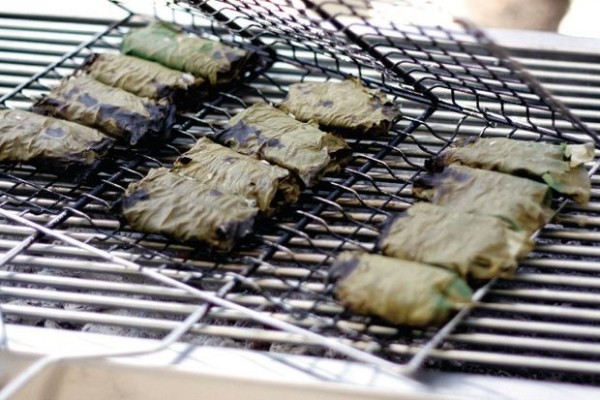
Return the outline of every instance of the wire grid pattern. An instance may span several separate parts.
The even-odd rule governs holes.
[[[497,46],[481,31],[466,21],[450,22],[435,6],[435,2],[346,0],[340,1],[285,0],[276,2],[261,0],[237,1],[188,0],[174,3],[178,5],[189,4],[189,8],[209,15],[241,35],[261,40],[272,40],[294,50],[290,60],[306,65],[306,60],[299,60],[295,53],[305,51],[315,55],[310,58],[311,67],[331,71],[331,64],[338,66],[334,71],[346,75],[350,72],[339,69],[339,60],[348,60],[359,66],[358,74],[364,81],[398,94],[454,111],[482,116],[489,121],[562,137],[581,130],[598,142],[597,135],[559,102],[501,48]],[[363,69],[378,71],[378,76],[371,77],[362,76]],[[413,21],[420,21],[421,25],[415,25]]]
[[[243,279],[243,272],[249,273],[248,262],[263,257],[271,240],[286,233],[297,232],[298,225],[293,222],[297,215],[310,215],[320,201],[329,205],[336,196],[326,195],[321,199],[316,194],[332,192],[327,186],[314,189],[313,200],[302,201],[305,210],[288,210],[287,224],[281,224],[281,230],[273,232],[273,227],[266,228],[270,235],[265,234],[244,245],[250,250],[240,252],[238,259],[231,256],[225,257],[226,267],[218,255],[209,255],[206,251],[190,249],[150,235],[142,235],[125,231],[113,214],[113,205],[129,182],[141,179],[150,167],[170,165],[177,156],[190,147],[198,137],[211,132],[213,127],[258,99],[267,100],[281,100],[284,93],[276,86],[276,93],[266,94],[253,87],[249,86],[235,89],[206,104],[202,111],[182,121],[178,128],[182,134],[162,149],[114,149],[112,163],[97,171],[97,175],[86,181],[49,175],[45,176],[34,169],[16,165],[9,166],[3,171],[6,181],[4,209],[16,211],[43,226],[58,229],[66,226],[73,236],[102,248],[133,258],[141,265],[161,268],[166,274],[165,265],[175,266],[180,270],[193,270],[204,269],[202,273],[183,274],[186,280],[194,282],[206,290],[213,290],[223,295],[234,287],[229,285],[225,291],[222,285]],[[22,262],[44,265],[42,275],[50,268],[73,268],[73,262],[50,262],[38,252],[56,253],[61,260],[73,254],[78,260],[83,254],[68,247],[47,245],[37,232],[25,229],[26,236],[10,243],[23,248],[7,267],[6,281],[11,283],[2,293],[10,298],[26,298],[25,304],[20,302],[5,304],[4,311],[9,321],[16,322],[9,316],[13,313],[35,320],[36,312],[30,308],[32,299],[43,299],[32,303],[43,308],[56,307],[53,319],[66,319],[63,327],[74,328],[82,317],[75,316],[72,307],[65,308],[63,302],[69,302],[69,296],[62,294],[56,297],[36,288],[12,287],[14,283],[27,285],[28,279],[21,274],[33,272],[28,267],[22,268]],[[6,105],[25,108],[38,96],[67,75],[92,51],[114,51],[117,47],[114,38],[121,35],[121,27],[111,27],[103,35],[61,59],[41,74],[4,97]],[[96,307],[115,303],[103,301],[82,290],[76,290],[78,306],[95,302]],[[62,279],[57,280],[60,286],[89,288],[93,286],[109,290],[110,284],[85,285],[74,277],[76,284],[64,284]],[[364,162],[371,163],[370,156],[366,154],[356,166],[357,174],[367,170]],[[264,74],[262,85],[270,85],[274,79]],[[246,302],[240,300],[241,304],[250,305],[258,301],[247,295]],[[232,93],[245,90],[244,100]],[[102,323],[106,318],[92,318],[85,314],[89,319]],[[277,65],[273,65],[269,71],[277,75]],[[174,317],[185,312],[186,308],[179,308]],[[56,279],[50,278],[42,281],[51,284]],[[89,227],[97,232],[90,234],[85,232]],[[338,185],[352,178],[343,177]],[[144,307],[130,303],[133,309]],[[96,276],[97,280],[113,279]],[[36,183],[40,178],[44,183],[40,185]],[[322,281],[323,273],[316,277]],[[57,298],[64,301],[56,305]],[[133,323],[131,319],[127,319],[128,325]],[[390,151],[383,147],[380,152]],[[118,324],[112,317],[107,319]],[[87,260],[95,265],[96,260]],[[284,305],[285,298],[279,302]]]
[[[327,178],[318,186],[303,193],[300,203],[257,228],[256,233],[233,253],[224,256],[172,242],[160,236],[129,231],[114,214],[113,206],[129,182],[140,179],[149,168],[169,164],[199,137],[210,133],[233,114],[259,100],[278,102],[284,97],[288,84],[307,79],[324,81],[333,75],[316,75],[284,58],[255,73],[256,77],[205,104],[200,113],[180,119],[179,133],[170,144],[158,149],[115,149],[112,161],[83,183],[15,164],[2,169],[4,207],[96,247],[107,251],[268,316],[299,326],[403,364],[436,332],[409,330],[387,325],[380,320],[348,314],[332,299],[330,288],[324,284],[328,263],[341,249],[372,248],[381,222],[389,215],[403,210],[411,204],[410,186],[424,159],[441,151],[457,135],[511,135],[524,140],[539,140],[540,134],[490,126],[475,118],[452,114],[403,99],[404,118],[390,135],[375,139],[350,139],[356,158],[341,177]],[[3,276],[2,295],[19,301],[2,304],[3,313],[10,322],[33,321],[38,324],[93,331],[100,326],[122,326],[122,334],[144,335],[172,330],[198,303],[183,292],[163,287],[64,244],[54,245],[52,237],[38,237],[40,232],[4,221],[0,226],[3,237],[2,247],[8,250],[24,242],[29,244],[12,260]],[[568,208],[559,225],[551,225],[542,236],[544,241],[532,259],[526,262],[515,282],[499,282],[451,338],[431,354],[436,358],[486,363],[486,337],[464,335],[470,332],[494,332],[496,338],[487,338],[492,353],[506,354],[508,364],[517,362],[509,357],[520,356],[519,344],[500,349],[494,348],[507,330],[520,330],[511,322],[526,314],[529,323],[538,323],[538,335],[546,336],[565,319],[547,317],[556,302],[551,296],[540,299],[538,293],[559,280],[564,303],[583,296],[568,289],[590,286],[594,292],[595,251],[572,241],[595,242],[595,227],[577,228],[578,217],[593,221],[595,206],[593,202],[588,209]],[[212,306],[201,323],[195,326],[187,340],[258,349],[337,357],[336,353],[307,345],[305,338],[282,330],[271,330],[234,310]],[[118,25],[94,40],[6,99],[7,104],[23,106],[63,75],[68,73],[91,51],[114,51],[126,27]],[[578,304],[568,311],[580,321],[576,334],[593,348],[594,338],[585,330],[594,331],[595,312]],[[581,370],[590,356],[577,353],[574,364],[563,367],[567,370]],[[531,369],[539,357],[547,356],[547,349],[528,350]],[[67,277],[54,278],[48,271],[67,271]],[[520,303],[522,314],[513,315],[514,303]],[[567,261],[558,265],[553,259],[558,254]],[[204,33],[211,35],[217,29],[214,25]],[[521,291],[518,286],[528,287],[529,293]]]

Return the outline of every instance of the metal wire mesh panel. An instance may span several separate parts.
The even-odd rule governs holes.
[[[7,217],[0,224],[0,248],[6,251],[0,274],[1,309],[6,322],[124,335],[160,338],[180,326],[184,320],[204,305],[184,339],[192,342],[325,357],[344,357],[337,349],[316,344],[300,334],[252,318],[244,310],[249,310],[271,321],[285,322],[402,366],[423,354],[431,367],[458,370],[488,366],[492,373],[528,374],[535,370],[539,378],[592,381],[598,373],[597,326],[598,287],[594,275],[597,271],[597,176],[593,175],[593,199],[588,207],[567,205],[539,237],[536,251],[522,266],[515,280],[497,282],[479,291],[479,300],[470,315],[463,315],[444,331],[407,329],[347,312],[334,300],[325,278],[331,261],[343,249],[372,249],[384,219],[407,208],[412,203],[411,182],[421,173],[423,161],[445,149],[456,136],[510,136],[522,140],[550,139],[557,135],[557,111],[544,102],[529,100],[527,83],[511,84],[515,71],[507,67],[490,78],[502,83],[468,82],[488,85],[494,95],[460,90],[458,83],[430,87],[431,75],[418,80],[416,71],[395,71],[409,65],[393,61],[394,70],[384,64],[394,56],[382,52],[379,59],[331,25],[320,38],[314,24],[328,15],[329,25],[348,16],[346,10],[333,17],[315,5],[291,10],[286,2],[270,2],[275,11],[255,15],[259,24],[265,15],[276,18],[280,9],[294,16],[280,31],[241,22],[260,2],[230,2],[227,9],[208,9],[214,2],[197,3],[207,17],[178,6],[156,16],[175,21],[204,36],[257,51],[264,62],[245,75],[241,83],[214,94],[195,114],[180,114],[172,141],[157,148],[116,147],[108,161],[84,177],[62,176],[26,165],[2,164],[0,171],[1,211],[38,224],[30,226]],[[365,83],[384,89],[392,99],[403,104],[403,117],[389,134],[376,138],[350,138],[354,159],[340,176],[324,178],[320,184],[303,192],[298,203],[257,225],[254,233],[231,253],[222,254],[129,229],[114,208],[128,184],[143,177],[151,167],[169,166],[199,138],[215,131],[229,118],[257,101],[281,102],[293,82],[338,80],[349,74],[360,76]],[[124,32],[145,22],[129,17],[91,34],[35,75],[11,89],[5,88],[0,103],[6,107],[26,108],[60,78],[72,72],[90,52],[116,52]],[[488,115],[483,105],[492,100],[507,117],[512,99],[526,110],[545,109],[539,124],[517,124]],[[458,65],[464,84],[479,64],[462,71],[461,60],[472,62],[482,43],[473,40],[469,46],[443,50],[454,57],[444,63]],[[208,302],[195,294],[197,290],[242,306],[242,310]],[[101,252],[103,257],[51,234],[64,234]],[[185,284],[181,287],[152,279],[146,270]],[[548,369],[588,373],[582,378],[568,373],[554,376],[543,372]],[[460,78],[441,74],[447,64],[440,64],[438,82]],[[420,47],[413,52],[436,57],[435,50]],[[123,262],[105,258],[110,255],[134,264],[139,269],[123,267]],[[383,35],[360,32],[365,43]],[[412,68],[424,68],[427,63],[417,57]],[[471,110],[459,101],[470,101],[478,99]],[[438,87],[450,92],[450,98],[437,94]],[[238,31],[224,30],[223,24],[231,29],[233,22],[239,23]],[[558,354],[561,360],[548,362]]]
[[[500,47],[496,45],[479,29],[465,21],[453,22],[430,2],[345,0],[341,1],[200,1],[185,1],[191,8],[207,14],[231,30],[256,41],[273,40],[292,50],[291,60],[304,64],[308,62],[312,67],[344,75],[354,73],[338,67],[340,60],[348,60],[358,68],[355,74],[372,84],[402,95],[465,114],[480,115],[489,121],[552,135],[561,136],[583,132],[596,140],[596,135],[583,124]],[[308,60],[300,61],[295,53],[303,50],[315,55]],[[377,72],[375,76],[362,75],[365,69]]]

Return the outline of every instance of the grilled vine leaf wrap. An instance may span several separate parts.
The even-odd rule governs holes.
[[[339,255],[333,265],[329,277],[335,282],[335,296],[345,306],[355,313],[375,315],[392,323],[413,326],[439,325],[447,320],[452,313],[470,304],[472,292],[466,282],[453,272],[430,265],[373,254],[353,252],[344,252]]]
[[[20,110],[0,110],[0,161],[31,162],[46,166],[65,169],[74,165],[92,166],[96,164],[113,144],[114,140],[94,129],[73,123]]]
[[[496,217],[466,213],[426,203],[416,203],[404,213],[393,219],[388,223],[380,239],[379,246],[385,255],[402,259],[440,266],[454,271],[464,278],[471,276],[477,279],[490,279],[500,276],[506,277],[514,275],[518,259],[524,257],[532,248],[532,243],[526,232],[511,230],[505,222]]]
[[[285,100],[279,107],[283,110],[292,114],[299,120],[306,122],[315,121],[322,127],[327,129],[347,131],[358,131],[373,135],[385,134],[389,131],[393,123],[400,115],[399,106],[388,100],[385,94],[378,90],[366,89],[357,78],[351,78],[341,82],[311,83],[300,83],[292,84]]]
[[[427,164],[429,168],[434,169],[455,163],[477,168],[498,171],[528,177],[544,182],[556,191],[573,198],[580,203],[585,204],[589,201],[591,189],[591,182],[583,163],[593,160],[594,156],[594,147],[592,143],[580,145],[559,145],[537,142],[521,141],[505,138],[479,138],[473,141],[460,143]]]
[[[325,174],[339,172],[348,161],[351,154],[351,150],[344,140],[331,134],[323,132],[310,124],[299,122],[284,112],[264,103],[257,103],[234,117],[228,122],[227,127],[216,135],[216,140],[242,154],[252,155],[289,170],[296,174],[306,186],[312,186],[318,182],[319,178]]]
[[[180,27],[163,22],[155,22],[143,28],[130,31],[124,38],[121,45],[121,53],[131,55],[160,63],[166,67],[190,73],[208,80],[211,85],[228,83],[237,77],[245,66],[250,60],[251,54],[246,51],[221,44],[221,43],[186,34]]]
[[[450,165],[441,172],[426,175],[416,180],[413,185],[413,193],[416,198],[429,201],[452,210],[499,217],[509,223],[512,229],[523,230],[529,235],[548,222],[553,213],[550,207],[551,199],[551,191],[547,185],[524,178],[496,172],[476,169],[458,165]]]
[[[201,184],[193,179],[181,176],[164,168],[151,169],[145,178],[129,185],[121,202],[122,212],[132,228],[144,232],[164,234],[183,241],[198,241],[206,243],[218,250],[230,250],[237,240],[250,232],[258,209],[249,205],[242,196],[222,192],[210,186]]]
[[[282,205],[295,202],[299,198],[300,190],[295,178],[285,169],[236,152],[228,148],[214,142],[207,138],[202,138],[187,152],[177,160],[172,170],[181,175],[189,177],[223,192],[238,194],[252,201],[260,210],[269,214]]]
[[[33,109],[36,113],[52,116],[95,128],[116,138],[134,144],[147,134],[155,138],[166,139],[169,135],[175,116],[175,107],[165,99],[157,101],[139,97],[122,89],[110,87],[86,75],[78,75],[65,79],[47,95],[34,104]]]
[[[203,97],[202,92],[205,81],[202,77],[196,78],[191,74],[168,68],[158,63],[125,55],[104,53],[91,55],[81,69],[98,81],[110,86],[120,88],[141,97],[154,99],[169,98],[173,99],[176,104],[184,106],[188,103]]]

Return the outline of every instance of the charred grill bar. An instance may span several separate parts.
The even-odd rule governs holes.
[[[599,56],[519,51],[517,59],[544,82],[586,124],[585,128],[538,94],[538,86],[504,60],[495,59],[497,51],[460,28],[379,27],[366,20],[338,36],[326,26],[321,36],[313,32],[323,18],[335,26],[346,22],[347,10],[335,13],[306,1],[307,7],[294,13],[287,9],[264,11],[263,2],[230,2],[226,10],[210,10],[204,1],[197,7],[213,17],[208,19],[182,5],[158,17],[175,21],[206,37],[256,51],[264,60],[238,82],[207,99],[197,114],[180,114],[171,141],[158,149],[117,145],[110,153],[111,161],[95,168],[85,179],[60,175],[28,165],[3,164],[0,173],[2,209],[38,225],[26,225],[5,215],[0,224],[0,249],[4,254],[0,271],[0,308],[4,322],[119,335],[159,338],[179,327],[203,303],[202,317],[183,338],[194,343],[339,358],[351,355],[315,345],[301,334],[258,321],[238,309],[202,302],[184,287],[153,280],[146,272],[129,269],[50,234],[65,234],[100,251],[251,310],[269,320],[282,321],[359,350],[369,356],[401,366],[417,361],[432,369],[533,377],[541,380],[594,383],[600,375],[599,327],[600,285],[598,278],[598,177],[592,174],[592,199],[587,207],[568,202],[557,217],[540,232],[534,252],[521,264],[514,280],[499,280],[479,291],[480,300],[470,313],[461,314],[451,330],[408,330],[343,311],[325,280],[332,259],[343,250],[373,249],[383,221],[412,204],[411,185],[421,174],[424,160],[441,153],[456,137],[497,136],[557,142],[567,138],[577,142],[594,140],[586,131],[600,128],[600,69],[593,64]],[[350,137],[354,158],[341,176],[324,178],[317,186],[304,190],[296,204],[261,226],[232,253],[225,255],[131,230],[113,212],[128,183],[141,179],[152,168],[169,167],[201,137],[217,131],[230,118],[259,101],[282,102],[291,84],[344,78],[356,75],[373,88],[380,88],[401,104],[403,117],[389,134],[374,138]],[[125,31],[144,24],[132,16],[117,22],[97,21],[82,26],[78,20],[42,18],[29,28],[20,28],[27,18],[4,14],[0,40],[11,51],[0,51],[0,104],[7,108],[27,109],[38,97],[84,62],[91,53],[116,52]],[[266,16],[282,18],[288,24],[272,24],[258,18],[256,27],[243,25],[258,9]],[[18,49],[23,40],[32,42],[28,49]],[[47,39],[49,32],[60,32],[55,39]],[[597,163],[585,167],[595,173]],[[438,346],[427,346],[434,337]]]

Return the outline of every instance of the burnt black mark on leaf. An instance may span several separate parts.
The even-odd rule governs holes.
[[[415,196],[420,198],[429,197],[428,200],[437,205],[438,200],[445,197],[456,189],[454,183],[459,183],[466,182],[474,178],[474,175],[466,172],[459,171],[451,167],[447,167],[443,171],[435,173],[429,173],[416,180],[413,185]],[[423,196],[417,195],[422,192]],[[432,191],[428,191],[427,189],[433,189]]]
[[[138,202],[148,200],[149,198],[149,193],[147,189],[141,189],[128,196],[124,196],[121,205],[123,209],[131,208],[131,207],[135,206]]]
[[[390,102],[386,102],[383,106],[382,111],[383,115],[387,118],[392,121],[396,120],[399,117],[400,111],[399,107],[394,103]]]
[[[49,128],[44,131],[44,135],[49,136],[55,138],[60,138],[65,137],[66,133],[64,129],[55,127],[50,127],[52,128]]]
[[[105,124],[112,119],[126,137],[130,144],[135,144],[148,133],[158,136],[163,136],[167,138],[171,129],[174,119],[174,107],[159,105],[149,103],[145,105],[150,117],[146,116],[116,105],[108,104],[101,104],[98,110],[99,124]]]
[[[189,89],[190,84],[184,84],[185,88],[179,88],[175,85],[167,85],[163,83],[159,82],[153,82],[149,83],[155,90],[156,98],[172,98],[177,99],[185,94],[187,89]]]
[[[278,139],[274,138],[270,138],[265,141],[264,140],[264,145],[269,148],[276,148],[280,149],[285,147],[284,146]],[[264,138],[259,137],[259,142],[263,140]]]
[[[415,197],[421,200],[431,200],[432,193],[430,193],[432,189],[443,183],[444,180],[441,173],[437,173],[433,174],[429,173],[431,174],[426,174],[416,179],[413,184],[413,193]]]
[[[133,95],[124,103],[103,102],[99,99],[108,98],[116,89],[95,84],[91,79],[84,79],[80,81],[67,81],[61,86],[53,90],[48,96],[43,98],[34,105],[34,111],[40,113],[66,119],[70,119],[76,115],[77,119],[72,121],[85,125],[93,127],[109,133],[115,137],[126,140],[131,144],[136,144],[147,132],[160,139],[168,137],[175,118],[175,107],[167,101],[156,102],[139,98]],[[144,115],[131,111],[131,104],[140,101],[147,111],[148,115]]]
[[[442,171],[448,163],[448,157],[451,153],[447,151],[435,157],[431,158],[425,160],[424,165],[426,170],[432,173],[438,173]]]
[[[105,153],[111,148],[115,141],[111,138],[107,136],[102,138],[99,142],[94,142],[90,149],[99,154],[103,154]]]
[[[226,56],[223,51],[219,50],[216,50],[218,51],[214,51],[211,55],[211,58],[216,61],[218,61],[222,60],[226,58]]]
[[[330,270],[328,274],[328,282],[336,282],[347,277],[359,266],[359,260],[356,256],[348,260],[343,261],[339,261],[334,264]]]
[[[228,146],[236,144],[244,145],[248,143],[252,138],[258,138],[260,134],[258,130],[250,126],[245,124],[242,120],[235,124],[235,125],[220,132],[215,136],[216,140]]]
[[[372,99],[371,104],[371,108],[372,106],[373,110],[377,110],[381,108],[382,107],[382,103],[380,98],[376,96],[375,95]]]
[[[225,163],[231,164],[235,163],[238,158],[230,156],[229,156],[222,158],[222,162]]]
[[[231,220],[218,226],[217,229],[217,233],[220,238],[219,248],[222,250],[228,251],[232,249],[234,239],[246,236],[253,228],[256,212],[254,212],[249,215],[242,217],[241,215],[236,219]]]
[[[473,175],[466,172],[462,172],[454,168],[441,166],[433,160],[430,166],[433,167],[438,166],[443,167],[435,172],[431,172],[424,175],[417,179],[413,185],[424,188],[432,188],[443,185],[448,182],[465,182],[473,178]]]
[[[323,101],[319,101],[317,104],[317,106],[328,108],[329,108],[333,107],[334,103],[334,102],[330,100],[327,100]]]
[[[274,138],[270,138],[265,135],[259,130],[251,126],[246,124],[242,121],[240,121],[233,126],[222,131],[216,135],[217,141],[226,145],[231,146],[237,144],[244,146],[248,144],[252,139],[256,139],[259,148],[282,148],[284,147],[278,139]]]
[[[312,95],[313,91],[312,84],[308,83],[298,83],[291,86],[290,93],[294,92],[292,91],[297,91],[303,94],[308,95]],[[289,99],[289,95],[288,93],[288,97]]]
[[[88,107],[92,107],[98,104],[98,100],[93,97],[90,94],[86,93],[82,93],[78,98],[79,101],[84,105]]]
[[[179,164],[183,165],[187,165],[193,160],[190,158],[185,156],[181,156],[177,161]]]
[[[59,96],[57,97],[62,97],[65,99],[70,100],[78,96],[81,91],[79,87],[75,86],[76,87],[72,87],[68,90],[64,91],[62,91],[62,95],[57,95]],[[55,91],[60,94],[61,92],[61,87],[63,86],[61,86]],[[55,92],[53,89],[50,96],[49,97],[53,95],[51,94]],[[55,93],[54,96],[57,96]]]
[[[464,172],[460,171],[455,168],[450,167],[450,168],[445,169],[442,175],[446,175],[447,178],[452,180],[456,182],[465,182],[473,178],[475,176],[472,174],[467,173],[469,172]]]

